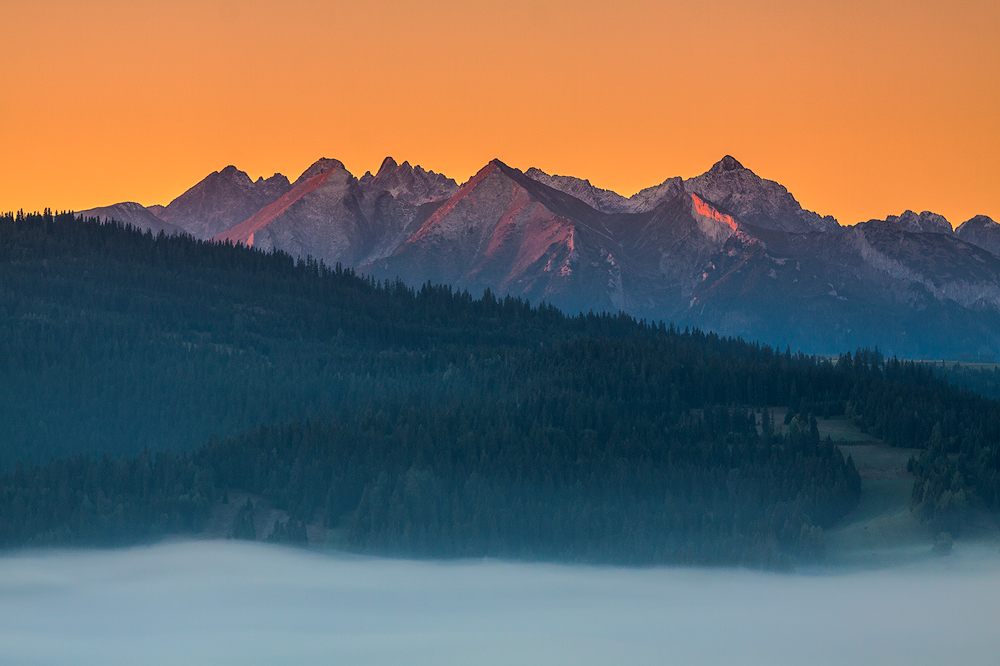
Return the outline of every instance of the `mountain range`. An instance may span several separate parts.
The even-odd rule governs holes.
[[[338,159],[319,159],[292,183],[281,174],[255,180],[233,166],[214,172],[164,207],[127,202],[81,212],[85,216],[113,219],[156,233],[186,233],[201,239],[244,244],[343,265],[382,279],[400,278],[413,286],[430,281],[477,293],[485,291],[551,303],[568,311],[623,310],[641,319],[665,320],[814,353],[833,353],[861,346],[879,346],[885,353],[914,358],[996,359],[1000,350],[1000,224],[981,214],[954,228],[941,214],[914,211],[848,226],[804,208],[783,185],[760,177],[728,155],[703,174],[689,179],[673,177],[628,197],[593,186],[588,180],[531,169],[523,172],[494,159],[463,185],[443,175],[386,158],[377,173],[355,178]]]

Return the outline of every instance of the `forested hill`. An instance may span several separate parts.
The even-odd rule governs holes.
[[[812,416],[847,412],[867,429],[898,445],[932,447],[919,466],[922,515],[929,520],[958,522],[955,495],[967,506],[997,507],[996,476],[988,476],[1000,429],[996,403],[950,387],[926,370],[863,351],[829,362],[764,346],[609,314],[566,317],[553,308],[453,291],[447,287],[378,283],[340,269],[275,253],[139,232],[120,225],[48,214],[0,217],[0,462],[8,470],[0,481],[0,544],[122,543],[200,530],[210,511],[232,491],[252,492],[288,512],[290,520],[273,539],[303,534],[305,524],[324,526],[351,548],[384,553],[537,557],[599,561],[775,564],[822,553],[822,532],[858,502],[858,472],[832,445],[820,442]],[[787,436],[774,432],[766,406],[788,406],[798,416]],[[950,477],[948,465],[980,470]]]

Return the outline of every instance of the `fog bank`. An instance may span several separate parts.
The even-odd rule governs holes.
[[[0,557],[0,663],[128,666],[134,664],[423,664],[787,664],[996,664],[1000,653],[1000,556],[995,548],[958,547],[953,557],[879,571],[778,574],[732,570],[682,569],[624,569],[488,562],[438,563],[339,557],[255,544],[231,542],[188,542],[117,551],[47,552]]]

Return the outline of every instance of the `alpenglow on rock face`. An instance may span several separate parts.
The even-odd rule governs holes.
[[[829,216],[825,217],[803,209],[786,188],[773,181],[762,179],[730,156],[726,156],[704,174],[687,180],[677,177],[669,178],[659,185],[647,188],[627,198],[610,191],[594,187],[588,181],[566,176],[551,176],[536,168],[527,171],[526,175],[549,186],[576,197],[604,213],[638,213],[647,212],[684,191],[695,194],[738,217],[743,223],[762,228],[804,233],[813,231],[834,232],[840,228],[835,219]]]
[[[281,175],[254,181],[233,166],[213,174],[166,206],[143,210],[136,204],[121,204],[111,215],[168,226],[167,218],[185,211],[183,230],[197,235],[227,223],[212,239],[278,250],[417,286],[430,280],[479,294],[484,290],[551,303],[567,311],[623,310],[639,318],[669,321],[824,354],[876,344],[886,353],[910,357],[1000,356],[1000,225],[981,215],[954,230],[944,217],[928,212],[903,214],[848,227],[803,208],[783,185],[761,178],[728,155],[705,173],[686,180],[673,176],[628,198],[574,177],[549,175],[537,168],[522,172],[494,159],[462,186],[445,176],[386,157],[378,171],[355,178],[338,159],[319,159],[291,184]]]
[[[277,248],[298,256],[311,256],[332,265],[338,263],[353,267],[363,265],[393,252],[415,229],[414,225],[458,189],[457,184],[443,176],[387,158],[376,176],[367,173],[360,181],[351,175],[340,161],[324,158],[311,165],[295,182],[287,193],[239,224],[217,235],[215,241],[242,243],[265,249]]]
[[[277,174],[267,179],[259,178],[255,182],[244,172],[231,165],[218,172],[214,172],[166,206],[157,216],[161,219],[183,229],[197,238],[209,238],[238,224],[287,192],[291,187],[285,175]]]
[[[823,217],[813,212],[803,209],[785,187],[773,181],[762,179],[732,157],[727,155],[704,174],[684,181],[684,186],[687,191],[696,193],[731,212],[739,218],[741,222],[762,228],[801,233],[814,231],[835,232],[840,228],[836,220],[830,216]]]
[[[580,307],[592,302],[599,308],[617,309],[620,293],[610,231],[604,226],[603,214],[573,197],[531,179],[494,159],[441,205],[391,254],[363,268],[385,278],[401,277],[412,284],[430,281],[448,283],[477,293],[488,287],[498,293],[518,294],[534,301],[543,299]]]

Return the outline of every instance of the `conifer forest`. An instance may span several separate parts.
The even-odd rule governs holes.
[[[932,529],[959,535],[971,512],[1000,513],[1000,418],[995,373],[953,368],[947,372],[861,349],[830,359],[608,312],[569,316],[546,304],[454,290],[445,285],[377,281],[345,269],[285,254],[135,230],[131,227],[48,212],[0,216],[0,546],[121,545],[199,533],[215,508],[239,492],[267,502],[289,516],[268,535],[255,534],[252,519],[237,515],[233,536],[304,544],[308,530],[324,530],[329,542],[354,552],[425,557],[495,557],[625,564],[688,563],[779,567],[823,557],[825,531],[858,505],[862,483],[854,462],[818,432],[817,418],[843,416],[892,446],[921,449],[908,466],[915,476],[911,510]]]

